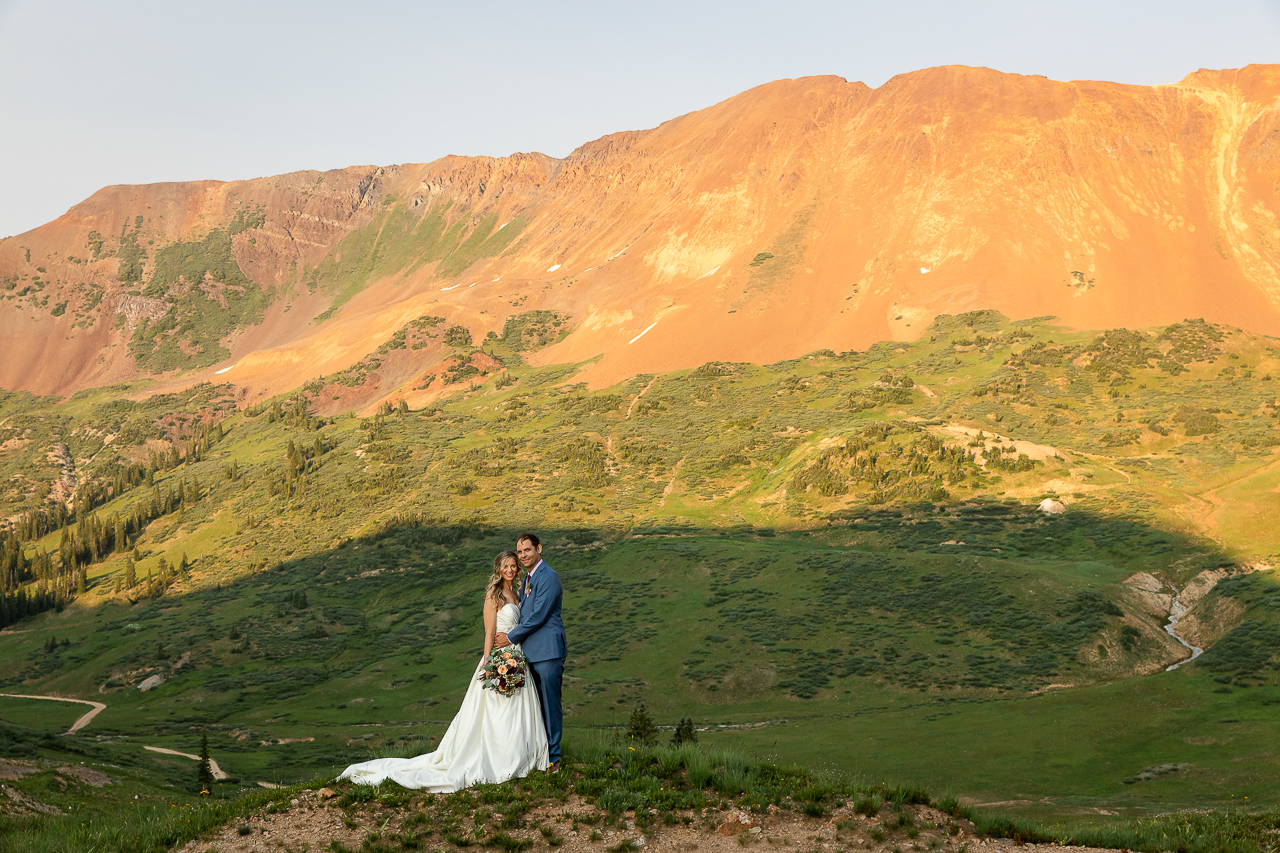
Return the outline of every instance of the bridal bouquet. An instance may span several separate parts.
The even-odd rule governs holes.
[[[484,688],[493,690],[504,696],[511,696],[525,684],[527,675],[527,662],[521,650],[510,647],[500,649],[495,648],[484,661],[477,679],[482,682]]]

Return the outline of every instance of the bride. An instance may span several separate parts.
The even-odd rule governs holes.
[[[480,783],[498,783],[548,766],[548,741],[543,726],[538,694],[531,679],[512,696],[504,696],[483,688],[478,665],[459,710],[434,752],[412,758],[382,758],[351,765],[338,778],[375,786],[387,778],[407,788],[423,789],[436,793],[452,792]],[[481,666],[493,648],[496,634],[514,629],[520,620],[519,568],[515,552],[503,551],[495,558],[492,576],[487,586],[484,605],[485,640]]]

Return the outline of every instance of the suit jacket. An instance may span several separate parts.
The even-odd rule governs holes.
[[[507,633],[509,641],[520,644],[527,659],[531,661],[562,660],[567,657],[567,645],[561,616],[562,588],[558,575],[544,560],[532,575],[528,596],[522,598],[521,617],[519,624]]]

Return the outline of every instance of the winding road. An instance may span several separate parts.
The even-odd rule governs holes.
[[[147,745],[143,749],[158,753],[177,756],[199,761],[200,756],[170,749]],[[228,774],[221,770],[216,761],[210,758],[209,762],[213,777],[217,781],[228,778]]]
[[[46,695],[10,694],[0,692],[0,697],[68,702],[90,705],[92,709],[79,717],[63,735],[71,735],[88,725],[95,717],[107,707],[104,703],[94,701]],[[143,748],[153,752],[177,756],[199,761],[199,756],[170,749],[148,745]],[[228,774],[220,768],[216,761],[210,758],[210,768],[216,782],[228,778]]]
[[[73,734],[86,726],[102,711],[106,709],[106,705],[99,702],[63,697],[43,695],[0,694],[0,697],[45,700],[78,703],[93,706],[91,710],[79,717],[63,735]]]

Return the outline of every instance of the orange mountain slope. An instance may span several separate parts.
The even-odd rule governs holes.
[[[535,154],[496,159],[449,157],[430,164],[308,172],[252,180],[106,188],[45,227],[0,242],[0,387],[61,393],[154,373],[184,383],[212,377],[242,385],[252,397],[284,391],[359,362],[412,320],[429,315],[466,327],[478,342],[512,315],[543,308],[569,317],[569,336],[531,356],[538,363],[590,362],[581,377],[594,385],[715,360],[768,362],[823,348],[842,350],[916,336],[936,314],[992,307],[1014,318],[1051,315],[1076,328],[1141,327],[1195,317],[1280,335],[1280,66],[1251,66],[1240,70],[1196,72],[1177,84],[1153,87],[1021,77],[980,68],[941,67],[899,76],[876,90],[832,76],[773,82],[647,131],[621,132],[584,145],[562,161]],[[374,397],[405,396],[453,350],[433,344],[381,382]]]

